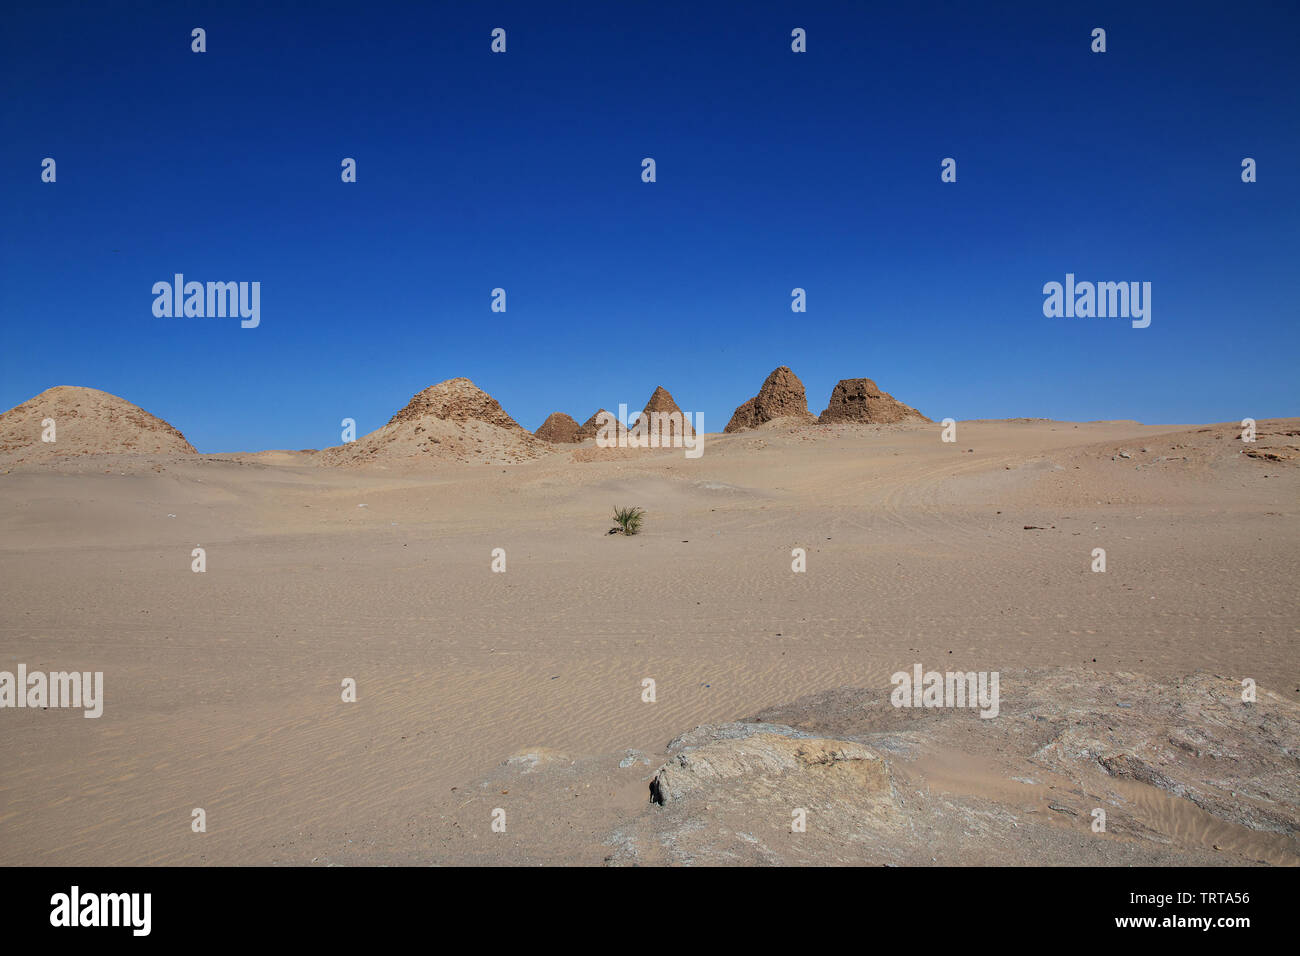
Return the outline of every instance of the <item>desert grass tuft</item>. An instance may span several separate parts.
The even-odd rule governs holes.
[[[619,533],[627,535],[634,535],[639,533],[645,512],[642,508],[630,507],[620,508],[616,507],[614,513],[615,527],[611,528],[609,533]]]

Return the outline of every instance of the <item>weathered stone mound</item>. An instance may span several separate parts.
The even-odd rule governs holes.
[[[529,433],[510,417],[495,400],[465,378],[456,378],[438,384],[420,392],[383,427],[349,444],[325,449],[317,454],[322,464],[346,466],[374,464],[379,467],[406,467],[429,461],[451,461],[480,464],[502,464],[519,462],[539,457],[551,451],[550,444]]]
[[[640,415],[650,416],[648,426],[653,432],[666,438],[672,437],[693,436],[694,432],[692,426],[667,390],[660,386],[655,389]]]
[[[556,412],[551,414],[535,432],[536,437],[552,443],[575,443],[583,441],[579,434],[580,428],[576,420],[566,414],[560,412]]]
[[[900,402],[887,393],[882,392],[873,380],[863,378],[841,380],[832,391],[827,407],[817,420],[822,423],[843,422],[855,422],[879,424],[891,424],[911,422],[926,423],[932,421],[915,409]]]
[[[176,428],[129,402],[103,391],[85,387],[55,386],[0,415],[0,453],[17,461],[64,456],[103,454],[195,455],[195,449]],[[53,419],[53,442],[42,441],[47,419]]]
[[[416,394],[406,406],[391,418],[389,424],[411,421],[427,417],[431,417],[447,421],[479,421],[502,428],[524,431],[521,426],[503,410],[497,401],[479,388],[469,378],[459,377],[433,385]]]
[[[813,423],[817,420],[808,412],[805,389],[801,381],[787,366],[777,368],[767,377],[758,394],[737,408],[724,431],[729,433],[743,429],[755,427],[778,418],[791,418],[800,422]]]

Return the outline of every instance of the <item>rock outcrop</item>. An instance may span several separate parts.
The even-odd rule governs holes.
[[[746,778],[771,780],[779,790],[781,777],[807,775],[832,785],[827,789],[844,789],[865,803],[873,798],[883,802],[890,801],[889,775],[884,759],[860,743],[816,737],[781,725],[750,723],[697,728],[690,736],[702,741],[695,746],[685,745],[680,738],[668,747],[678,751],[656,774],[650,785],[652,799],[661,805],[697,792],[709,792],[728,781]]]
[[[1293,865],[1300,861],[1300,784],[1293,744],[1300,732],[1300,703],[1261,687],[1252,703],[1243,702],[1241,680],[1202,672],[1173,679],[1065,668],[1002,672],[997,719],[983,719],[974,707],[896,708],[890,688],[837,688],[761,711],[739,722],[697,728],[669,742],[667,759],[650,782],[651,811],[638,821],[623,822],[609,840],[612,863],[723,864],[1078,865],[1204,865],[1208,863]]]

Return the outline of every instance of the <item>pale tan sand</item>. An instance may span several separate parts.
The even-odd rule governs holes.
[[[1033,421],[960,423],[956,445],[939,442],[939,425],[789,427],[780,420],[731,436],[707,435],[704,456],[689,461],[680,450],[586,454],[591,442],[518,464],[385,463],[386,469],[322,467],[316,454],[95,456],[0,466],[0,669],[104,671],[105,716],[89,721],[78,711],[0,710],[0,864],[628,862],[625,833],[652,831],[667,810],[649,806],[646,787],[673,737],[698,725],[738,720],[835,687],[888,688],[889,674],[917,663],[940,670],[1134,672],[1165,680],[1203,669],[1295,701],[1300,683],[1296,587],[1300,554],[1296,420],[1261,422],[1261,442],[1246,455],[1235,425],[1181,426]],[[1151,799],[1142,819],[1167,845],[1133,830],[1090,852],[1097,862],[1177,859],[1288,862],[1286,838],[1226,841],[1186,825],[1184,805]],[[938,757],[950,740],[897,767],[918,789],[953,790],[1007,803],[1009,765]],[[903,862],[975,862],[1013,838],[993,827],[962,856],[936,854]],[[615,504],[648,509],[640,537],[606,536]],[[1072,863],[1065,844],[1023,844],[1017,859]],[[642,836],[638,860],[682,862]],[[617,768],[626,747],[645,752],[650,763]],[[791,573],[793,547],[808,549],[808,573]],[[1108,573],[1089,571],[1093,547],[1107,549]],[[359,702],[340,701],[342,678],[358,680]],[[208,833],[190,832],[192,808],[207,810]],[[492,808],[507,810],[507,834],[489,830]],[[207,573],[190,572],[193,547],[207,549]],[[658,703],[641,703],[642,678],[657,681]],[[492,549],[506,549],[508,572],[491,573]]]

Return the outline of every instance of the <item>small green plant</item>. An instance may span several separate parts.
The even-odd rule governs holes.
[[[622,508],[615,507],[614,520],[617,526],[610,529],[609,534],[621,533],[627,535],[634,535],[639,533],[645,512],[643,509],[634,507]]]

